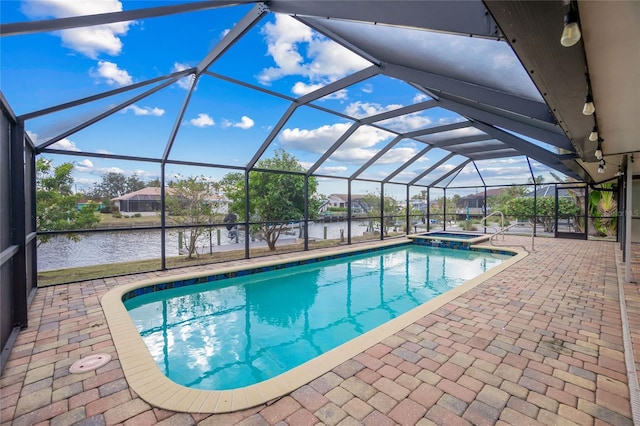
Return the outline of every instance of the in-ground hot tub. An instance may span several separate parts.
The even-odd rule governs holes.
[[[417,245],[426,245],[444,248],[469,249],[471,245],[479,244],[487,241],[490,239],[490,235],[485,234],[442,231],[434,231],[426,233],[418,234],[408,236],[408,238],[413,239]]]

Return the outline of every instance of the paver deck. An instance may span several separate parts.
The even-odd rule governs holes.
[[[137,396],[126,383],[99,300],[112,287],[134,280],[174,275],[181,270],[97,280],[38,289],[29,310],[29,327],[20,333],[0,380],[0,420],[1,424],[182,425],[270,425],[279,424],[302,425],[414,425],[444,424],[449,425],[537,425],[632,425],[631,396],[627,379],[618,280],[619,273],[625,276],[617,243],[537,238],[535,252],[444,306],[384,340],[289,395],[251,409],[228,414],[208,415],[171,412],[154,408]],[[627,314],[636,363],[640,360],[640,287],[632,282],[624,284]],[[95,352],[108,353],[114,358],[104,368],[80,374],[69,374],[69,366],[82,357]],[[633,281],[640,279],[640,245],[633,244]],[[528,246],[530,238],[508,236],[505,242]]]

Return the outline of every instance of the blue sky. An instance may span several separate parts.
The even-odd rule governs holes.
[[[96,27],[0,38],[0,88],[17,115],[154,78],[196,65],[253,6],[245,5]],[[372,64],[287,16],[270,14],[211,66],[208,70],[294,99]],[[290,101],[205,75],[199,80],[182,120],[169,159],[242,166],[248,162],[290,105]],[[157,158],[162,156],[191,82],[186,78],[56,143],[55,148],[78,152],[108,153]],[[265,158],[281,147],[294,154],[304,167],[309,167],[353,124],[351,120],[306,106],[298,108],[264,154]],[[313,103],[358,118],[428,100],[427,96],[402,81],[379,75]],[[173,1],[94,1],[51,0],[45,1],[4,1],[0,4],[3,23],[117,11],[180,3]],[[347,177],[395,137],[394,133],[363,125],[318,169],[318,173]],[[519,62],[502,43],[482,40],[471,49],[463,37],[419,32],[415,36],[437,44],[437,49],[426,42],[417,49],[435,53],[450,52],[449,60],[456,55],[482,54],[482,64],[517,77]],[[25,126],[36,143],[41,143],[103,111],[154,86],[148,87],[28,121]],[[44,154],[55,162],[74,161],[74,178],[81,189],[99,181],[102,174],[111,171],[151,179],[159,176],[158,164],[85,157]],[[488,185],[523,183],[531,176],[524,156],[477,163]],[[403,132],[463,121],[463,117],[437,107],[379,124],[393,131]],[[425,147],[423,143],[404,139],[361,176],[377,180],[393,171]],[[406,183],[448,154],[447,150],[433,149],[397,177]],[[205,174],[217,180],[230,170],[220,170],[167,165],[168,176]],[[476,169],[471,163],[458,174],[455,185],[481,185]],[[346,192],[346,187],[333,180],[322,180],[320,188],[322,193]],[[442,166],[440,175],[460,164],[465,158],[456,156]],[[546,167],[534,163],[534,171],[553,181]],[[472,133],[472,127],[456,130],[460,137]],[[395,29],[385,29],[389,38]],[[377,190],[378,185],[362,184]]]

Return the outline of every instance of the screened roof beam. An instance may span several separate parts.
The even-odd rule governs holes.
[[[404,139],[408,139],[423,135],[436,133],[444,131],[453,130],[471,126],[470,122],[465,122],[455,123],[434,128],[425,129],[414,131],[399,135],[395,138],[386,146],[382,150],[377,153],[353,174],[351,175],[350,179],[355,179],[369,167],[373,164],[399,142]],[[423,150],[417,155],[406,163],[407,166],[430,150],[433,146],[429,146],[428,148]],[[419,140],[418,140],[420,143],[425,143]],[[403,167],[398,173],[405,168]]]
[[[547,165],[553,168],[557,168],[561,163],[556,154],[555,154],[516,136],[482,122],[475,122],[474,126],[480,130],[505,143],[510,147],[519,151],[522,155],[526,155],[531,157],[542,163]]]
[[[195,73],[192,77],[191,84],[182,106],[176,119],[168,140],[162,159],[163,165],[167,160],[168,158],[183,119],[199,78]]]
[[[349,179],[351,180],[355,179],[368,168],[389,151],[402,140],[405,138],[400,135],[395,137],[392,141],[379,151],[370,159],[364,164],[355,172],[351,175]]]
[[[386,177],[386,178],[382,180],[382,183],[387,183],[391,181],[395,177],[418,160],[421,158],[433,148],[433,146],[428,146],[423,149],[416,154],[412,158]]]
[[[483,185],[484,188],[485,186],[485,192],[486,190],[486,183],[483,178],[482,175],[479,170],[475,161],[473,161],[473,164],[476,171]]]
[[[375,65],[380,65],[380,60],[355,44],[348,41],[330,29],[320,21],[313,19],[297,15],[293,17],[303,24],[313,29],[319,33],[339,44]]]
[[[214,62],[230,48],[246,33],[258,23],[269,11],[268,7],[263,3],[257,3],[222,39],[207,55],[198,65],[196,68],[196,73],[198,76],[201,74]]]
[[[300,104],[306,104],[334,93],[345,88],[375,76],[379,73],[379,67],[375,66],[371,66],[354,73],[339,80],[333,82],[300,97],[295,101]]]
[[[439,178],[433,181],[429,186],[434,186],[436,185],[447,178],[455,173],[459,173],[466,165],[472,161],[471,159],[468,159],[456,167]]]
[[[30,21],[26,22],[2,24],[0,26],[0,36],[6,36],[21,35],[42,32],[47,32],[75,28],[129,21],[146,18],[164,16],[201,10],[213,9],[233,5],[248,3],[255,3],[255,1],[241,0],[209,0],[175,5],[131,10],[98,14],[69,17],[47,20]]]
[[[489,152],[507,149],[513,149],[507,145],[500,143],[501,144],[482,146],[484,147],[472,147],[456,149],[451,149],[459,154],[471,157],[476,154],[481,154],[485,152]]]
[[[173,73],[163,77],[159,77],[130,85],[80,99],[29,113],[23,114],[17,118],[27,121],[26,120],[61,111],[67,109],[122,93],[152,84],[161,81],[177,77],[178,79],[186,75],[194,72],[195,68],[191,68]]]
[[[558,126],[553,125],[546,128],[536,125],[537,123],[520,121],[485,109],[480,105],[471,105],[448,99],[446,96],[441,96],[439,103],[444,108],[457,113],[475,121],[490,123],[495,126],[501,127],[522,135],[538,140],[568,151],[573,152],[574,149],[569,140]]]
[[[506,158],[518,156],[522,156],[522,154],[516,150],[511,148],[507,148],[509,149],[497,150],[493,151],[484,153],[480,153],[473,155],[466,155],[471,158],[475,161],[479,161],[493,159],[502,158]]]
[[[521,97],[467,82],[415,69],[408,68],[398,65],[387,63],[382,66],[383,74],[423,86],[433,92],[437,92],[440,98],[448,93],[466,99],[472,99],[475,104],[483,104],[504,110],[514,112],[528,118],[532,118],[549,123],[556,123],[554,118],[546,103]]]
[[[260,147],[256,152],[252,158],[247,164],[247,169],[251,170],[259,160],[269,146],[292,115],[296,111],[298,104],[296,103],[292,103],[281,117],[277,124],[273,128],[270,133]]]
[[[401,116],[410,114],[421,111],[438,106],[438,102],[434,100],[430,100],[415,104],[395,109],[396,110],[387,111],[368,117],[360,119],[361,123],[368,124],[377,122]]]
[[[459,145],[468,143],[475,142],[490,140],[495,139],[491,136],[484,134],[480,135],[475,135],[463,137],[455,138],[447,140],[431,143],[432,146],[444,149],[451,146]],[[426,141],[422,141],[426,143],[430,143],[431,142]]]
[[[438,133],[465,128],[472,126],[472,122],[468,121],[464,121],[445,125],[409,132],[404,134],[405,137],[410,138],[415,138],[415,137]]]
[[[433,165],[429,168],[420,174],[408,183],[409,186],[413,185],[420,180],[435,170],[447,161],[456,155],[455,153],[450,153],[450,154],[446,156]]]
[[[98,122],[103,119],[140,100],[174,83],[180,78],[175,77],[170,80],[159,85],[143,93],[117,105],[102,113],[97,115],[86,121],[56,136],[51,138],[37,146],[37,152],[41,152],[45,148],[89,126]]]
[[[360,127],[360,123],[354,122],[350,127],[326,152],[322,155],[320,159],[315,162],[308,170],[306,174],[307,176],[311,176],[336,150]]]
[[[452,3],[445,1],[429,1],[429,7],[420,8],[421,13],[416,13],[415,0],[376,1],[374,6],[355,1],[324,0],[319,1],[274,0],[270,4],[270,8],[275,12],[316,17],[322,19],[327,18],[366,22],[385,25],[430,29],[443,32],[495,39],[500,38],[501,34],[498,27],[481,1],[469,1]]]

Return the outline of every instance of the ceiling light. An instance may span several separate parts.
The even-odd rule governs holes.
[[[593,101],[593,97],[591,93],[590,92],[586,95],[585,102],[582,113],[583,112],[584,115],[592,115],[595,111],[595,107]]]
[[[603,156],[603,153],[600,144],[599,144],[594,154],[597,160],[602,160]]]
[[[578,23],[578,16],[577,12],[574,8],[572,2],[568,11],[564,18],[564,27],[561,38],[561,42],[562,46],[566,47],[570,47],[576,44],[581,38],[581,34],[580,29]]]
[[[600,160],[597,171],[599,174],[603,174],[606,167],[606,164],[604,160]]]
[[[590,132],[589,139],[590,141],[594,142],[598,140],[598,130],[597,126],[594,126],[591,133]]]
[[[621,166],[618,166],[618,170],[615,175],[617,177],[622,176],[622,173]]]

